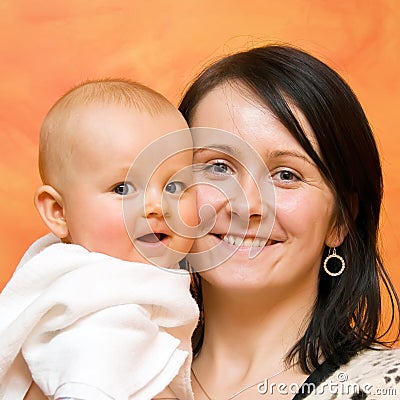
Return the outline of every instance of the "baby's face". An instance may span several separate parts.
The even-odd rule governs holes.
[[[83,246],[89,250],[102,253],[129,261],[148,262],[168,268],[184,257],[193,243],[192,239],[183,236],[176,227],[197,225],[197,216],[194,189],[185,190],[191,183],[191,168],[192,160],[191,137],[184,120],[177,111],[166,111],[154,116],[134,109],[113,105],[99,105],[84,106],[72,119],[68,128],[72,134],[69,159],[66,163],[65,178],[60,191],[64,202],[64,211],[69,233],[66,241]],[[168,141],[167,133],[187,129],[176,134]],[[188,150],[176,153],[176,148]],[[148,145],[155,141],[149,150],[145,150]]]

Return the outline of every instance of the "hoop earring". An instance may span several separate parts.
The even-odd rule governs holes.
[[[346,266],[345,263],[344,259],[340,255],[336,254],[336,248],[333,248],[332,253],[327,256],[324,261],[323,266],[324,269],[327,274],[331,276],[338,276],[342,274]],[[333,272],[329,270],[327,265],[330,259],[331,259],[334,258],[338,259],[341,263],[341,268],[339,271],[335,272]],[[331,250],[330,248],[329,252],[329,254]]]

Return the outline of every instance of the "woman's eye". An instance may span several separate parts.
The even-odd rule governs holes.
[[[134,186],[130,183],[125,182],[120,184],[119,184],[112,190],[117,194],[123,196],[133,193],[135,190]]]
[[[165,188],[166,192],[173,194],[176,194],[181,193],[185,190],[186,186],[183,182],[171,182],[167,184]]]
[[[289,170],[282,170],[278,172],[272,177],[276,180],[287,183],[300,181],[300,179],[296,174]]]
[[[230,166],[225,163],[220,162],[217,162],[207,165],[206,170],[216,175],[232,175],[233,173],[232,168],[231,170]]]

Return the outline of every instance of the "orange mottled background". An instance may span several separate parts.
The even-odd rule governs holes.
[[[40,182],[37,170],[37,150],[39,126],[47,110],[57,98],[73,85],[88,78],[126,76],[153,87],[177,104],[185,86],[206,62],[233,51],[269,42],[289,42],[310,51],[340,72],[358,94],[376,134],[382,156],[385,182],[385,197],[382,225],[382,246],[385,260],[396,287],[400,290],[399,258],[400,254],[400,141],[398,137],[400,101],[400,3],[396,0],[283,0],[194,0],[178,1],[92,0],[85,3],[80,0],[18,0],[8,1],[0,0],[0,180],[0,289],[8,280],[27,246],[46,231],[33,206],[33,193]]]

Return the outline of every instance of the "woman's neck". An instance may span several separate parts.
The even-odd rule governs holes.
[[[242,293],[222,292],[203,282],[204,313],[206,326],[204,340],[202,348],[194,363],[195,369],[211,371],[214,376],[223,379],[228,370],[233,382],[247,383],[252,380],[273,374],[285,368],[285,356],[296,343],[303,333],[315,300],[315,292],[310,288],[292,291],[290,297],[284,298],[279,295],[279,290],[274,294],[269,291],[268,295],[253,293]]]

